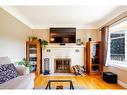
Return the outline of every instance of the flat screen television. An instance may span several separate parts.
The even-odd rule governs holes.
[[[50,28],[50,43],[76,43],[76,28]]]

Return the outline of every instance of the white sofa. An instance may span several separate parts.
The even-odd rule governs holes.
[[[0,89],[33,89],[34,87],[34,82],[35,74],[31,73],[29,73],[28,68],[19,66],[15,66],[17,71],[20,76],[17,77],[5,82],[1,84],[0,85]],[[10,64],[11,62],[9,58],[7,57],[0,57],[0,65],[3,64]]]

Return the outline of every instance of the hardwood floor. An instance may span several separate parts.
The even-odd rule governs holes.
[[[48,82],[48,80],[53,79],[65,79],[72,80],[75,87],[76,86],[81,86],[86,88],[87,89],[124,89],[124,88],[117,84],[109,84],[102,80],[101,76],[98,75],[94,76],[87,76],[89,75],[85,76],[45,76],[41,75],[35,78],[35,88],[38,87],[42,87],[40,86],[46,87],[46,86]],[[54,83],[53,85],[55,85]]]

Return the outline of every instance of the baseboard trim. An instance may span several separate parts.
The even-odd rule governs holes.
[[[118,84],[125,88],[127,88],[127,83],[124,82],[120,80],[118,80]]]

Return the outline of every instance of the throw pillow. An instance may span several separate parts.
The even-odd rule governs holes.
[[[0,65],[0,84],[1,84],[16,77],[18,76],[18,72],[16,70],[15,66],[12,64],[2,64],[4,65]]]

